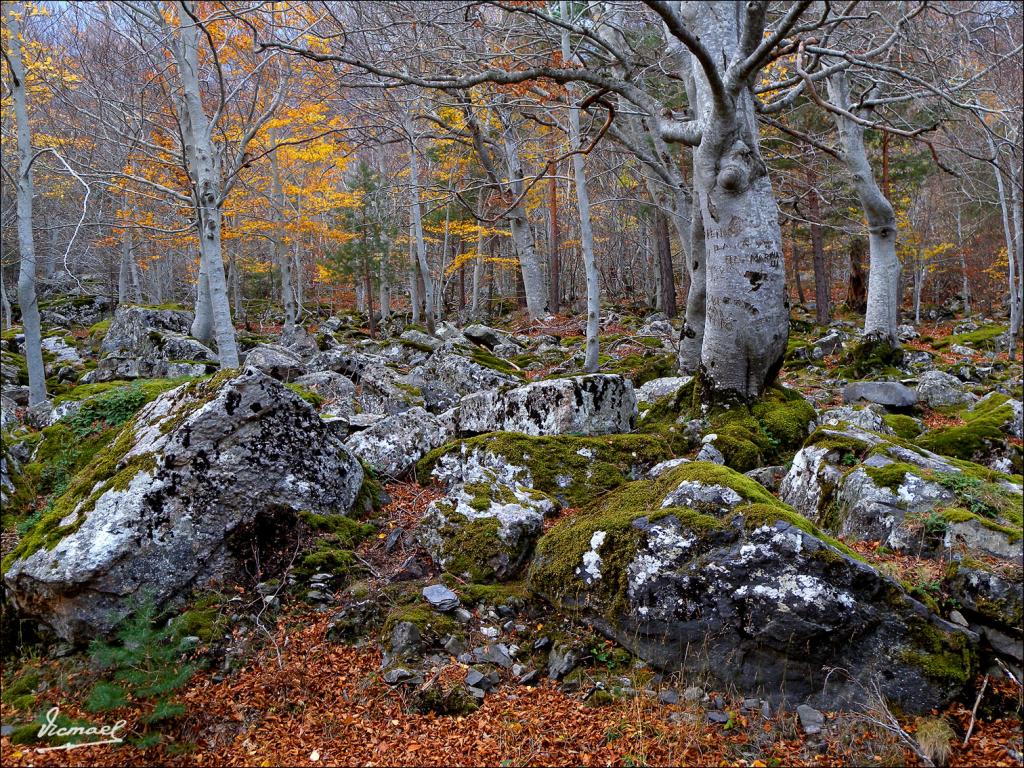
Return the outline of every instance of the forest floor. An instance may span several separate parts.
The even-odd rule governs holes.
[[[191,653],[198,670],[174,695],[184,712],[155,725],[146,721],[151,705],[137,700],[98,716],[88,709],[90,693],[103,677],[85,653],[66,650],[41,654],[30,650],[5,668],[0,720],[5,724],[40,723],[50,707],[59,707],[62,718],[102,725],[124,719],[123,732],[154,742],[45,750],[6,726],[0,742],[0,763],[7,766],[166,764],[171,765],[623,765],[717,765],[744,766],[835,765],[921,765],[909,742],[919,720],[898,715],[899,730],[885,727],[887,712],[828,713],[822,734],[806,736],[794,711],[747,709],[736,692],[710,690],[698,701],[658,696],[663,691],[682,691],[698,681],[669,676],[637,686],[639,695],[598,700],[586,684],[573,692],[547,679],[526,687],[507,672],[475,711],[460,715],[421,714],[412,704],[410,687],[388,685],[382,678],[380,649],[373,637],[352,645],[327,636],[335,607],[315,607],[286,590],[279,608],[257,618],[232,666],[225,663],[223,647],[205,643]],[[954,726],[950,766],[1021,766],[1024,743],[1021,728],[1024,694],[1018,684],[979,677],[968,689],[985,692],[973,714],[973,694],[936,713]],[[387,582],[396,563],[384,550],[382,539],[395,527],[410,531],[436,493],[412,483],[393,483],[385,488],[392,501],[381,510],[378,532],[355,551],[372,578]],[[918,584],[937,584],[936,562],[878,550],[871,542],[850,543],[883,571]],[[806,394],[817,394],[819,407],[828,400],[828,378],[840,360],[826,358],[814,374],[798,365],[788,366],[781,378]],[[919,329],[926,340],[910,342],[909,347],[928,351],[947,364],[956,358],[934,343],[950,336],[951,323]],[[599,650],[592,651],[585,673],[629,672]],[[427,683],[465,677],[468,668],[452,656]],[[925,409],[921,415],[930,428],[956,423],[955,418]],[[224,600],[247,605],[261,598],[240,588]],[[617,358],[644,351],[622,343],[616,351]],[[548,611],[540,620],[568,625],[567,618]],[[541,627],[533,624],[522,635],[525,646]]]

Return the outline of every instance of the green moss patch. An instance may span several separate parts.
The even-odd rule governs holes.
[[[899,376],[903,374],[898,367],[903,363],[904,354],[901,348],[886,341],[867,339],[852,347],[842,356],[840,368],[835,372],[839,376],[850,379],[862,379],[880,376]]]
[[[892,429],[898,437],[907,440],[912,440],[921,434],[923,429],[920,423],[913,417],[901,414],[885,414],[883,418],[884,423]]]
[[[495,432],[447,444],[427,454],[417,465],[417,475],[424,483],[442,456],[480,450],[502,457],[508,464],[527,468],[530,472],[532,488],[554,497],[562,498],[570,506],[581,506],[600,494],[623,484],[643,469],[673,456],[671,448],[656,436],[623,434],[593,437],[557,436],[533,437],[515,433]]]
[[[675,375],[678,368],[678,362],[675,354],[654,354],[649,353],[630,355],[612,360],[601,366],[602,373],[619,374],[632,380],[636,386],[640,386],[654,379]],[[659,348],[661,343],[654,340]]]
[[[899,650],[899,655],[902,660],[920,668],[926,676],[944,684],[958,686],[966,685],[972,678],[977,665],[977,658],[963,633],[941,631],[922,618],[914,617],[907,622],[912,633],[913,646]]]
[[[955,426],[929,432],[918,437],[915,442],[919,446],[932,452],[965,460],[973,461],[986,458],[992,451],[1005,446],[1007,437],[1005,430],[1006,424],[1013,419],[1013,410],[1005,404],[1005,398],[1001,399],[992,398],[973,411],[963,410],[959,413],[965,421],[964,425]],[[1018,449],[1016,463],[1020,466],[1020,453]]]
[[[125,456],[134,444],[134,425],[130,422],[109,444],[102,448],[72,480],[61,494],[52,498],[40,515],[38,522],[28,530],[11,553],[3,560],[2,569],[5,573],[14,561],[32,554],[41,548],[53,549],[63,538],[79,528],[100,497],[111,490],[124,490],[140,472],[152,472],[156,465],[156,457],[151,454],[140,454],[124,462]]]
[[[657,479],[629,483],[602,498],[580,513],[557,525],[539,541],[528,579],[531,590],[553,600],[574,604],[597,600],[609,621],[616,622],[626,608],[627,590],[627,570],[643,543],[645,535],[633,522],[644,517],[652,521],[671,516],[677,519],[682,527],[703,539],[729,529],[735,516],[743,516],[743,526],[750,529],[785,521],[818,538],[846,554],[854,556],[851,550],[825,534],[754,481],[726,467],[704,462],[694,462],[672,469]],[[687,508],[661,508],[661,502],[684,480],[724,486],[734,490],[748,503],[725,515]],[[604,539],[599,549],[601,577],[588,588],[580,575],[584,553],[590,551],[592,538],[599,531],[604,532]]]
[[[470,357],[472,360],[482,366],[519,379],[523,378],[522,372],[511,363],[495,355],[489,351],[481,348],[476,348],[471,352]]]
[[[982,350],[993,350],[995,346],[995,339],[1008,331],[1008,325],[993,325],[971,332],[953,335],[933,341],[933,346],[937,349],[943,349],[955,344],[971,347]]]

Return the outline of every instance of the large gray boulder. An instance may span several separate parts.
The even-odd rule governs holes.
[[[917,395],[913,390],[898,382],[868,381],[850,383],[842,391],[844,403],[855,403],[863,401],[893,408],[907,408],[915,405],[918,399]]]
[[[547,435],[570,434],[595,435],[629,432],[636,427],[637,405],[632,383],[620,375],[593,374],[570,378],[545,380],[512,389],[482,392],[463,398],[458,408],[458,429],[464,433],[480,433],[496,431],[518,432],[529,435]]]
[[[509,375],[480,364],[447,348],[441,348],[433,353],[421,370],[420,377],[427,381],[435,381],[455,391],[461,396],[487,390],[521,384],[521,380]]]
[[[349,379],[341,374],[330,371],[320,371],[315,373],[305,374],[295,379],[294,383],[311,391],[323,399],[321,414],[325,417],[341,418],[348,420],[354,415],[354,402],[356,391],[354,383]]]
[[[504,343],[510,336],[506,333],[498,330],[478,323],[471,324],[462,329],[463,335],[471,341],[485,346],[492,349],[500,344]]]
[[[100,346],[100,360],[96,369],[88,375],[89,381],[100,382],[124,379],[168,377],[204,374],[217,362],[217,355],[201,342],[188,336],[193,314],[185,311],[152,309],[144,307],[131,306],[118,309]]]
[[[723,685],[789,705],[805,702],[833,709],[864,701],[874,682],[884,697],[911,713],[943,706],[970,682],[976,668],[976,636],[934,616],[899,585],[856,558],[746,478],[726,468],[695,462],[671,470],[649,484],[646,493],[633,486],[610,494],[597,505],[554,527],[538,544],[529,578],[530,588],[588,622],[658,668],[708,676]]]
[[[423,398],[417,386],[405,382],[406,377],[387,365],[385,359],[379,356],[346,348],[336,348],[316,354],[306,366],[310,372],[332,371],[344,375],[356,384],[356,399],[361,413],[389,416],[423,405]]]
[[[146,595],[160,607],[184,600],[193,588],[245,576],[247,563],[255,551],[276,546],[282,530],[294,524],[298,511],[343,515],[351,509],[364,479],[359,463],[304,400],[267,375],[251,368],[243,372],[179,386],[151,402],[73,481],[48,514],[19,543],[3,576],[9,595],[21,613],[45,621],[60,637],[77,643],[107,632]]]
[[[971,402],[976,399],[973,395],[965,391],[963,383],[957,378],[943,371],[931,370],[924,373],[920,376],[916,389],[919,400],[932,408],[946,407]]]
[[[543,531],[544,517],[558,508],[558,504],[547,495],[509,478],[505,469],[489,469],[470,458],[461,475],[465,481],[452,488],[444,498],[433,502],[429,505],[418,530],[419,539],[438,565],[459,577],[475,581],[505,581],[517,575],[532,552],[534,544]]]
[[[299,353],[287,347],[277,344],[260,344],[252,349],[246,354],[244,362],[246,366],[256,368],[278,380],[291,381],[304,374],[304,367],[302,359]]]
[[[985,468],[955,461],[923,449],[891,441],[885,436],[847,424],[838,427],[822,426],[796,455],[780,487],[780,498],[805,516],[838,536],[856,540],[877,541],[891,549],[920,552],[967,549],[981,555],[1011,559],[1020,558],[1019,532],[1013,532],[1012,511],[1020,505],[1020,489],[1008,480],[993,482],[987,479],[991,474]]]
[[[397,477],[410,469],[418,460],[453,436],[450,426],[420,407],[415,407],[376,422],[372,426],[353,435],[346,442],[347,447],[377,473],[387,477]]]
[[[675,394],[693,379],[690,375],[680,377],[663,377],[650,380],[636,389],[636,398],[638,402],[652,403],[662,398]]]

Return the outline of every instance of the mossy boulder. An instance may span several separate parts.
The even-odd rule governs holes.
[[[736,403],[728,407],[718,406],[708,409],[702,406],[700,384],[695,380],[681,387],[674,393],[658,400],[642,411],[638,431],[651,434],[661,434],[677,452],[682,453],[694,447],[696,435],[682,427],[686,423],[701,418],[705,423],[705,439],[723,454],[726,465],[741,472],[786,461],[803,443],[815,418],[814,407],[796,390],[778,386],[769,387],[761,397],[752,403]]]
[[[456,487],[443,499],[431,502],[419,526],[419,538],[438,565],[458,577],[474,582],[506,581],[515,577],[527,561],[542,530],[545,516],[557,509],[557,504],[541,492],[517,483],[503,484],[491,470],[482,470],[474,476],[474,481]]]
[[[507,432],[495,432],[449,443],[427,454],[417,465],[417,475],[423,483],[429,478],[449,487],[467,482],[482,468],[495,472],[500,481],[509,484],[517,483],[542,492],[571,507],[581,506],[601,494],[639,477],[653,465],[673,456],[669,447],[655,435],[616,434],[603,436],[583,437],[566,435],[539,437]]]
[[[194,584],[243,577],[253,556],[263,564],[304,510],[325,515],[344,514],[353,505],[363,480],[362,468],[306,401],[256,369],[223,372],[211,379],[182,385],[145,406],[70,482],[68,486],[4,561],[4,582],[17,609],[48,624],[63,638],[78,642],[106,632],[130,611],[132,596],[147,592],[159,607],[182,600]]]
[[[1007,459],[1014,472],[1022,473],[1022,453],[1019,445],[1015,446],[1009,443],[1006,435],[1021,436],[1022,403],[999,393],[992,393],[969,408],[958,412],[964,420],[964,424],[934,430],[921,435],[915,440],[916,444],[932,452],[978,463],[988,463],[996,459]]]
[[[627,484],[551,530],[540,541],[528,576],[531,590],[578,615],[640,657],[662,669],[704,673],[724,684],[778,701],[827,703],[832,707],[863,701],[868,681],[878,681],[883,695],[907,711],[921,711],[943,705],[964,688],[976,668],[974,649],[977,638],[938,619],[917,601],[750,479],[724,467],[698,462],[672,469],[655,480]],[[838,666],[850,676],[828,674]]]
[[[878,541],[888,548],[937,554],[964,546],[998,557],[1008,557],[1020,537],[1020,480],[972,463],[938,455],[893,435],[883,435],[846,424],[818,429],[797,454],[779,490],[782,499],[832,533],[859,540]]]

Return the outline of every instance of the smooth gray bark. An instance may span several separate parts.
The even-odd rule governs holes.
[[[33,229],[33,192],[31,131],[28,114],[25,74],[20,41],[21,29],[20,15],[25,13],[25,5],[16,11],[13,4],[7,4],[5,14],[11,41],[9,56],[9,77],[17,128],[18,175],[16,181],[16,207],[17,231],[20,260],[18,284],[18,300],[25,337],[25,352],[29,381],[29,405],[33,406],[47,401],[45,370],[41,346],[41,327],[36,288],[36,262]]]
[[[583,156],[579,151],[582,147],[578,104],[574,98],[574,87],[570,82],[566,87],[569,106],[569,134],[570,146],[574,153],[572,157],[581,235],[581,247],[586,278],[587,298],[586,333],[584,371],[589,374],[598,371],[600,307],[600,285],[593,245],[593,234],[588,190]],[[572,60],[568,31],[563,29],[561,35],[562,60],[568,62]],[[564,19],[569,17],[567,0],[560,0],[560,10]],[[527,299],[529,303],[529,288],[527,288]]]
[[[898,345],[899,280],[900,266],[896,251],[896,218],[892,206],[876,183],[865,148],[863,126],[841,114],[832,113],[840,137],[843,159],[851,174],[856,191],[868,223],[869,241],[869,262],[867,308],[865,317],[864,334],[867,339]],[[841,70],[827,78],[827,86],[832,103],[842,109],[850,111],[849,88],[845,72]]]
[[[420,272],[419,277],[423,282],[423,296],[425,311],[425,319],[428,329],[432,333],[434,329],[434,311],[435,307],[434,294],[434,284],[430,274],[422,223],[419,177],[419,163],[415,144],[415,140],[410,120],[408,127],[408,132],[410,143],[410,170],[411,218],[418,266]],[[417,314],[414,309],[414,319]]]
[[[508,213],[508,221],[519,262],[528,312],[531,319],[538,319],[546,313],[546,291],[523,195],[524,187],[524,172],[518,148],[518,135],[511,117],[505,110],[499,110],[503,124],[502,138],[510,188],[513,195],[518,201]]]
[[[270,153],[271,177],[271,211],[273,219],[274,229],[271,239],[273,260],[278,266],[280,278],[280,289],[285,318],[283,330],[288,331],[294,329],[296,321],[296,309],[292,281],[292,255],[284,240],[284,208],[286,203],[283,190],[278,153],[276,149]],[[276,141],[276,137],[271,133],[271,141]]]
[[[710,82],[708,72],[701,66],[694,66],[695,89],[703,136],[694,153],[694,189],[703,229],[706,253],[705,290],[705,318],[700,367],[702,395],[706,402],[756,399],[773,380],[781,367],[787,343],[789,318],[785,293],[785,270],[776,203],[764,161],[760,158],[756,116],[749,84],[744,82],[728,87]],[[732,62],[742,53],[738,42],[753,33],[740,27],[738,8],[734,3],[708,2],[683,5],[682,13],[715,62]]]

